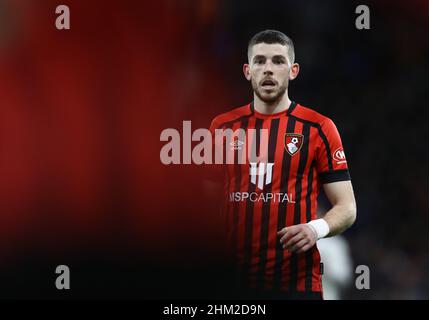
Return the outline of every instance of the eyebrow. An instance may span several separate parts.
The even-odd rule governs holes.
[[[282,55],[275,55],[271,58],[274,59],[281,59],[286,61],[286,57]],[[266,59],[266,56],[262,55],[257,55],[253,58],[253,62],[254,61],[258,59],[262,59],[260,58]]]

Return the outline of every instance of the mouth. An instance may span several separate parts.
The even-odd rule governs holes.
[[[274,81],[270,79],[266,79],[261,83],[261,87],[265,88],[266,89],[271,89],[275,87],[276,85],[275,81]]]

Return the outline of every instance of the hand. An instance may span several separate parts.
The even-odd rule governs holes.
[[[283,249],[286,249],[293,253],[300,253],[304,252],[308,250],[315,245],[317,239],[317,235],[315,231],[312,227],[306,224],[300,224],[284,228],[277,233],[281,237],[280,242],[282,245]]]

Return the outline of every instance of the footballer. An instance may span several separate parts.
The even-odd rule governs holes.
[[[327,117],[290,99],[288,92],[289,82],[298,76],[300,67],[295,61],[294,45],[291,39],[280,31],[266,30],[254,35],[248,45],[248,63],[243,65],[244,76],[251,83],[254,93],[253,102],[215,117],[209,130],[214,133],[216,129],[241,129],[248,133],[253,129],[254,134],[247,135],[244,141],[237,141],[230,147],[238,159],[240,150],[246,146],[252,148],[251,142],[256,142],[256,155],[261,149],[261,129],[265,129],[269,136],[266,145],[267,154],[264,161],[227,164],[223,166],[224,174],[222,200],[222,211],[227,219],[228,242],[237,270],[237,278],[243,293],[255,293],[256,297],[288,299],[323,299],[322,280],[322,266],[316,243],[318,239],[340,234],[352,225],[356,218],[356,205],[347,162],[339,133],[333,121]],[[332,206],[320,219],[316,216],[318,194],[323,189]]]

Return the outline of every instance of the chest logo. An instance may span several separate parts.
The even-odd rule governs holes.
[[[250,182],[253,184],[257,185],[257,187],[261,190],[263,190],[264,185],[269,185],[272,181],[272,174],[274,163],[258,163],[250,162],[250,172],[249,172],[251,177]]]
[[[284,141],[284,145],[287,152],[292,156],[299,152],[303,144],[304,138],[305,137],[301,134],[291,133],[286,133],[285,136]]]

